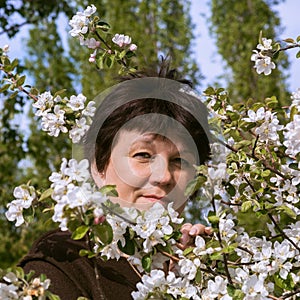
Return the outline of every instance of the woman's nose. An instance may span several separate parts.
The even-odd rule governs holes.
[[[149,181],[153,184],[156,185],[167,185],[172,183],[173,179],[173,175],[171,169],[170,171],[170,166],[169,161],[165,158],[159,155],[157,155],[157,156],[153,158],[153,160],[151,164],[151,173]]]

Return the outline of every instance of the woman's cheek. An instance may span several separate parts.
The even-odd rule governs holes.
[[[144,182],[146,181],[149,176],[150,168],[148,163],[142,163],[138,162],[133,159],[126,157],[124,157],[114,164],[114,169],[121,181],[130,186],[138,188],[143,186]]]

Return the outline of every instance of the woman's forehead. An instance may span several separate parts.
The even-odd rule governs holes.
[[[117,138],[114,142],[114,147],[117,143],[119,145],[121,144],[125,146],[132,147],[139,145],[146,146],[154,146],[158,143],[163,144],[170,148],[171,147],[175,147],[178,152],[183,152],[187,153],[188,152],[194,154],[196,150],[195,147],[191,147],[189,142],[188,144],[187,139],[170,129],[167,133],[162,134],[153,132],[141,132],[136,130],[132,131],[125,130],[121,130],[118,134]]]

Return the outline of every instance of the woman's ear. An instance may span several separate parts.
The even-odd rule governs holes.
[[[94,160],[91,165],[91,173],[94,181],[96,185],[100,188],[105,185],[105,175],[103,171],[103,173],[99,172],[97,168],[96,163]]]

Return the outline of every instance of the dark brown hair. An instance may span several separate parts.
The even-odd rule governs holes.
[[[209,142],[210,138],[207,120],[207,111],[205,106],[200,100],[188,92],[191,90],[190,83],[186,80],[177,80],[177,71],[173,70],[168,71],[164,66],[158,73],[148,72],[142,72],[133,74],[125,78],[122,78],[122,82],[113,88],[111,92],[105,97],[96,111],[93,122],[84,139],[85,145],[85,154],[91,163],[95,160],[98,171],[101,172],[105,170],[110,158],[114,139],[117,135],[120,129],[135,130],[142,133],[147,132],[166,132],[172,128],[176,128],[176,133],[185,140],[184,136],[186,133],[175,125],[179,122],[192,138],[196,146],[198,153],[199,163],[203,163],[209,158],[210,150]],[[136,116],[146,116],[135,121]],[[162,119],[162,115],[169,117]]]

